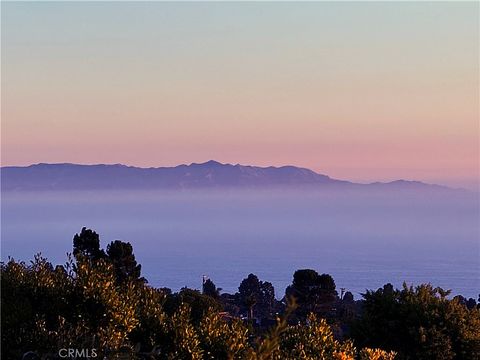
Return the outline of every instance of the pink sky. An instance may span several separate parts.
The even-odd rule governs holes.
[[[41,162],[118,163],[142,166],[167,166],[213,159],[223,162],[259,165],[299,165],[339,178],[361,181],[412,179],[474,188],[479,179],[479,114],[478,3],[364,4],[360,7],[352,4],[203,4],[199,5],[155,3],[132,5],[116,3],[97,5],[56,3],[41,5],[9,3],[2,12],[2,165],[25,165]]]

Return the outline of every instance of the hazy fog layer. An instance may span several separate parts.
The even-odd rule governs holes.
[[[100,233],[103,248],[112,240],[119,239],[131,242],[144,274],[151,284],[177,290],[184,286],[200,289],[202,275],[209,275],[218,286],[229,292],[235,292],[241,280],[251,272],[274,284],[277,297],[281,297],[295,270],[301,268],[310,268],[333,275],[338,288],[343,287],[356,293],[390,282],[399,287],[404,280],[410,283],[430,282],[466,296],[476,297],[480,290],[479,215],[478,196],[471,193],[418,193],[406,192],[388,193],[272,191],[138,192],[58,192],[2,193],[2,261],[11,256],[17,259],[30,260],[35,252],[41,252],[54,263],[63,263],[72,248],[72,236],[85,225]]]

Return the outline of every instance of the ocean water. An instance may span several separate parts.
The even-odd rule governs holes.
[[[413,285],[428,282],[465,296],[477,298],[480,291],[480,235],[478,194],[399,191],[393,192],[258,190],[210,190],[204,191],[155,192],[6,192],[2,194],[1,231],[1,257],[4,262],[10,256],[27,262],[39,251],[56,265],[66,262],[66,253],[72,251],[72,238],[84,225],[100,233],[102,248],[115,239],[129,241],[133,246],[137,261],[142,264],[142,273],[152,285],[171,288],[175,291],[184,286],[200,289],[203,275],[209,276],[222,291],[235,292],[243,279],[251,272],[274,285],[277,298],[281,298],[296,269],[310,268],[333,276],[337,286],[353,292],[356,299],[367,289],[376,289],[389,281],[399,288],[404,281]]]

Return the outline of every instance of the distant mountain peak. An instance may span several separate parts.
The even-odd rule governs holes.
[[[229,164],[223,164],[217,161],[213,160],[208,160],[208,161],[201,163],[192,163],[189,165],[198,166],[222,166],[231,165]]]
[[[324,187],[359,188],[419,189],[435,189],[439,190],[448,188],[436,185],[431,185],[416,181],[398,180],[386,183],[373,183],[364,185],[331,178],[308,169],[289,165],[277,167],[272,166],[264,167],[235,164],[224,164],[215,160],[209,160],[202,163],[194,163],[172,167],[157,167],[143,168],[118,164],[106,164],[84,165],[65,163],[52,164],[42,163],[23,167],[15,166],[1,168],[2,190],[61,190],[140,189],[145,190],[166,189],[211,188],[279,187],[300,188]]]

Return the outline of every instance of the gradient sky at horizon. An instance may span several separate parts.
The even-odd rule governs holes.
[[[2,165],[24,165],[41,162],[118,163],[141,166],[166,166],[214,159],[222,162],[258,165],[296,165],[310,168],[333,177],[359,181],[410,179],[474,188],[479,178],[479,3],[416,2],[318,3],[283,3],[50,2],[2,2]]]

